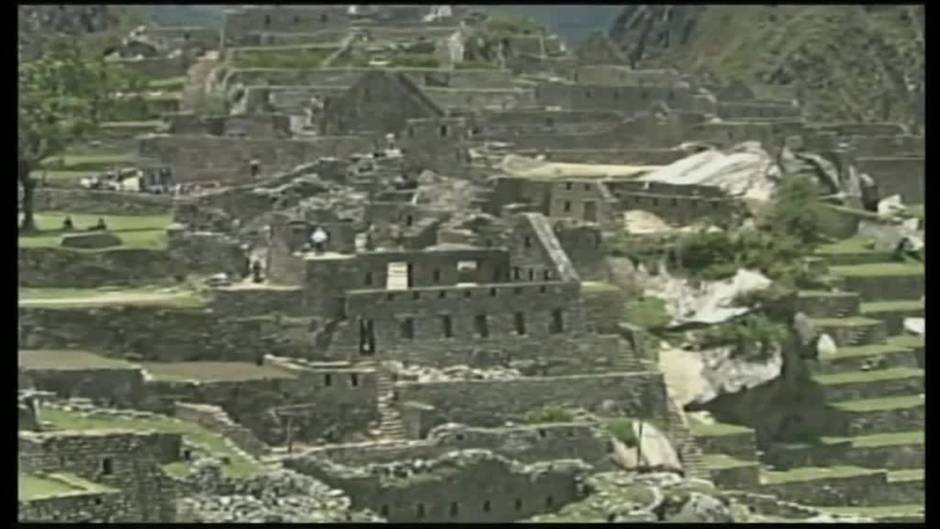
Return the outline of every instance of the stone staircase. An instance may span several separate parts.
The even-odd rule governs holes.
[[[393,396],[394,383],[389,373],[380,366],[376,366],[378,394],[378,408],[381,419],[379,428],[382,439],[397,440],[405,440],[407,437],[407,432],[399,411],[394,405]]]
[[[692,434],[679,408],[671,399],[667,397],[666,435],[672,442],[682,461],[686,476],[703,479],[709,479],[710,475],[703,462],[704,453]]]

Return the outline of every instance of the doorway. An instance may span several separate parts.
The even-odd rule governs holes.
[[[587,222],[597,222],[597,206],[596,202],[592,201],[584,201],[584,220]]]
[[[375,346],[374,323],[372,319],[363,319],[359,318],[359,329],[360,333],[359,342],[359,351],[362,356],[373,356],[375,353]]]

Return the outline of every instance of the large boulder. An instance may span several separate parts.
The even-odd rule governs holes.
[[[91,249],[106,248],[122,245],[122,240],[116,235],[110,232],[101,231],[96,232],[74,233],[62,235],[61,246],[69,248]]]
[[[671,518],[669,521],[675,523],[729,523],[733,522],[731,512],[727,506],[719,500],[714,497],[696,492],[691,492],[687,502],[683,505],[678,514]]]

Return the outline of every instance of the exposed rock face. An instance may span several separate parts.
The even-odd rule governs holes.
[[[917,131],[922,127],[925,78],[924,6],[747,6],[627,5],[611,27],[610,38],[624,50],[635,68],[676,67],[684,71],[695,69],[712,79],[715,88],[725,87],[739,78],[749,85],[759,97],[787,97],[800,99],[808,116],[823,121],[904,122]]]
[[[689,496],[689,498],[676,516],[668,521],[678,523],[730,523],[734,521],[727,506],[717,499],[713,497],[696,492],[692,492]]]

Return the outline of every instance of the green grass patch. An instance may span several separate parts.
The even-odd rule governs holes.
[[[214,455],[228,457],[231,463],[223,467],[223,474],[235,478],[245,478],[257,475],[265,471],[264,465],[235,451],[225,438],[194,423],[164,416],[157,416],[150,418],[92,417],[73,412],[50,408],[45,408],[42,414],[43,420],[51,423],[57,428],[64,430],[77,430],[81,431],[94,430],[146,431],[151,430],[159,432],[180,433],[194,444]],[[176,471],[180,465],[176,463]]]
[[[903,505],[843,507],[818,507],[822,511],[834,514],[851,515],[856,515],[864,517],[912,516],[913,515],[923,514],[925,510],[925,504],[905,504]]]
[[[180,76],[176,77],[164,78],[150,80],[147,85],[149,90],[162,90],[181,91],[185,85],[187,78],[186,76]]]
[[[567,409],[557,406],[546,406],[526,413],[525,419],[528,424],[557,423],[574,422],[575,416],[573,412]]]
[[[645,328],[655,328],[662,327],[669,324],[673,320],[666,309],[666,302],[660,298],[649,296],[629,301],[626,305],[625,310],[625,320],[629,323]]]
[[[114,359],[83,351],[73,350],[18,350],[18,366],[29,369],[53,369],[57,370],[76,369],[133,369],[135,365],[119,359]]]
[[[886,342],[890,345],[900,347],[915,349],[923,348],[925,345],[925,339],[923,336],[909,335],[902,335],[888,338]]]
[[[925,268],[922,263],[900,262],[893,262],[889,263],[878,263],[840,266],[833,266],[830,270],[835,275],[846,277],[868,277],[891,276],[923,276],[925,272]]]
[[[632,420],[625,418],[612,418],[604,421],[603,425],[605,430],[615,438],[622,442],[627,447],[635,447],[639,443],[634,428],[634,424]]]
[[[856,294],[849,292],[826,291],[822,290],[801,290],[798,294],[798,298],[840,298],[853,296]]]
[[[117,121],[113,121],[101,123],[100,128],[105,130],[112,129],[116,129],[120,130],[127,129],[151,130],[159,127],[163,124],[162,120],[157,119],[155,120],[139,120]]]
[[[719,423],[707,424],[694,421],[690,421],[690,429],[696,436],[709,437],[718,437],[734,435],[739,435],[749,433],[753,433],[752,429],[736,425],[724,423]]]
[[[64,308],[106,306],[155,306],[171,308],[204,308],[208,302],[196,291],[172,287],[168,288],[152,287],[137,288],[107,287],[80,289],[49,288],[51,289],[22,287],[18,291],[20,306],[51,308]]]
[[[809,481],[819,479],[844,478],[876,474],[883,471],[850,466],[834,466],[830,467],[807,467],[797,468],[786,471],[769,471],[762,473],[762,477],[765,484],[781,484],[804,481]]]
[[[54,473],[40,475],[19,473],[18,478],[18,501],[25,501],[36,500],[54,496],[80,494],[85,493],[115,492],[115,489],[88,481],[75,475],[66,473]]]
[[[916,396],[905,396],[849,401],[834,403],[831,406],[843,411],[852,412],[886,411],[896,409],[912,408],[925,405],[925,399],[917,394]]]
[[[905,367],[898,367],[889,369],[869,371],[856,371],[834,374],[818,375],[814,377],[817,382],[824,385],[832,385],[883,381],[924,376],[924,370]]]
[[[908,206],[907,211],[908,214],[913,217],[925,220],[925,205],[922,204],[918,205],[914,205]]]
[[[923,444],[925,441],[925,435],[923,431],[916,431],[912,432],[885,433],[854,437],[824,437],[820,440],[825,443],[832,443],[851,442],[853,447],[866,448],[901,445],[918,444]]]
[[[174,91],[174,92],[152,93],[154,94],[148,93],[143,95],[142,98],[144,101],[151,102],[171,102],[180,101],[182,98],[182,92]]]
[[[888,472],[888,481],[914,481],[923,480],[925,475],[924,469],[906,469],[904,470],[896,470]]]
[[[163,362],[155,363],[151,362],[139,364],[145,369],[157,380],[210,382],[215,381],[235,381],[265,379],[293,379],[297,376],[291,372],[271,366],[259,366],[253,363],[239,362],[221,362],[195,361],[193,362]]]
[[[33,178],[41,181],[44,177],[47,183],[57,187],[79,187],[81,178],[89,177],[91,172],[83,170],[45,170],[41,169],[32,171],[29,175]]]
[[[819,327],[853,327],[860,326],[875,325],[879,323],[879,320],[855,316],[851,317],[841,318],[815,318],[811,320]]]
[[[602,293],[607,292],[614,293],[622,291],[617,286],[606,282],[585,281],[581,283],[581,289],[582,293]]]
[[[65,233],[61,229],[65,216],[70,216],[77,233],[95,225],[99,218],[103,218],[109,230],[117,235],[124,243],[119,248],[147,249],[162,250],[167,247],[166,227],[171,224],[173,218],[169,215],[143,216],[128,216],[85,214],[72,214],[51,211],[34,214],[38,232],[20,235],[18,239],[18,247],[61,247],[61,236]],[[76,251],[106,251],[113,248],[97,249],[70,249]]]
[[[91,171],[111,169],[114,166],[122,166],[130,164],[135,158],[135,154],[129,153],[75,153],[52,157],[42,161],[40,164],[40,168],[70,171]]]
[[[901,311],[901,312],[923,310],[925,306],[924,302],[920,300],[896,300],[892,301],[866,302],[861,304],[860,309],[861,313],[875,313]]]
[[[756,465],[756,462],[742,460],[723,454],[707,454],[702,457],[702,464],[707,468],[716,470],[752,466]]]

